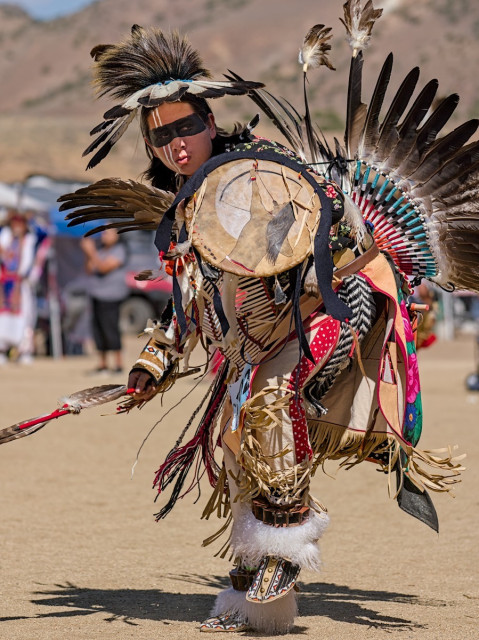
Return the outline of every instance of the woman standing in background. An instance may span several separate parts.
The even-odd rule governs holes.
[[[127,294],[127,288],[124,268],[127,256],[124,244],[119,241],[118,233],[113,229],[106,229],[101,235],[101,248],[97,249],[94,241],[89,238],[83,238],[81,245],[86,257],[86,268],[90,276],[89,290],[92,306],[92,333],[99,356],[99,363],[94,373],[108,372],[107,357],[107,352],[112,351],[114,360],[113,370],[116,374],[122,372],[121,336],[119,324],[120,307]]]
[[[33,346],[33,333],[34,299],[31,285],[29,278],[34,262],[36,237],[29,229],[26,217],[18,211],[11,211],[8,216],[6,225],[0,231],[0,364],[7,364],[9,351],[14,349],[18,354],[18,362],[25,364],[30,364],[32,360]]]

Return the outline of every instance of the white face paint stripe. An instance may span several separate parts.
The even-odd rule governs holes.
[[[169,161],[175,168],[177,173],[181,172],[180,171],[180,168],[178,164],[174,161],[173,154],[170,144],[169,144],[164,147],[163,148],[165,152],[165,156],[167,156]]]
[[[169,142],[168,144],[161,148],[163,151],[168,162],[173,166],[177,173],[180,173],[180,167],[174,160],[173,153]],[[156,128],[164,125],[156,109],[154,109],[152,113],[153,119]]]

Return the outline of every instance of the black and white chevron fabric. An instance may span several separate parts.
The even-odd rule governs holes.
[[[304,393],[306,399],[319,415],[324,415],[327,411],[320,402],[335,380],[340,371],[346,367],[351,360],[349,356],[353,345],[353,338],[350,326],[356,333],[360,343],[372,327],[376,312],[372,291],[365,279],[357,275],[353,275],[343,279],[343,284],[337,293],[338,297],[352,309],[352,315],[349,325],[343,322],[341,328],[337,347],[328,362],[305,388]]]

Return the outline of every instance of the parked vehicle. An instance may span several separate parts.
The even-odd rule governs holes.
[[[145,326],[148,318],[158,318],[165,306],[172,290],[172,278],[163,272],[161,278],[153,281],[145,280],[136,280],[134,276],[146,269],[160,269],[160,263],[158,259],[158,255],[153,242],[153,233],[136,231],[125,235],[129,236],[127,245],[129,258],[127,265],[126,281],[130,292],[129,296],[122,306],[120,319],[122,331],[129,333],[139,333]]]

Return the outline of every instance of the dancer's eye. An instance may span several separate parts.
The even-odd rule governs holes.
[[[201,132],[206,129],[206,125],[198,114],[193,114],[183,119],[176,121],[176,127],[176,131],[179,137],[186,137],[194,135]]]
[[[177,120],[169,124],[150,130],[149,135],[151,144],[155,147],[160,147],[165,146],[171,142],[175,137],[187,137],[195,135],[206,129],[206,125],[198,114],[191,114],[191,115]]]

